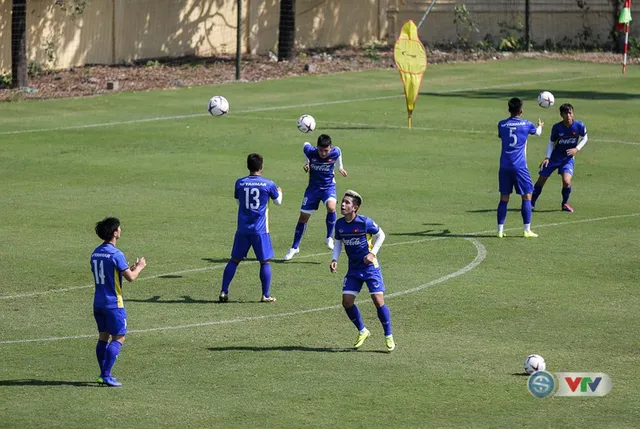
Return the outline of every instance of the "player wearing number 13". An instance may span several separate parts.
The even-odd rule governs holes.
[[[524,229],[523,236],[527,238],[538,236],[530,230],[531,216],[531,200],[533,188],[532,180],[527,166],[526,153],[527,138],[530,134],[541,135],[544,123],[539,119],[537,127],[529,121],[521,118],[523,103],[520,99],[514,97],[509,100],[508,105],[510,117],[498,122],[498,135],[502,143],[502,148],[500,161],[499,182],[500,201],[497,210],[497,220],[498,226],[497,237],[504,238],[504,225],[507,214],[507,207],[513,188],[522,198],[521,212],[523,220]]]
[[[250,175],[236,180],[234,196],[238,204],[237,230],[235,236],[230,260],[225,267],[219,301],[224,302],[228,301],[229,286],[235,275],[239,263],[247,256],[249,249],[253,248],[255,254],[260,263],[260,278],[262,286],[262,302],[272,302],[276,299],[270,295],[271,275],[270,261],[274,255],[268,227],[268,203],[271,198],[277,206],[282,203],[282,191],[273,181],[262,177],[263,163],[263,157],[255,152],[247,156],[247,165]]]

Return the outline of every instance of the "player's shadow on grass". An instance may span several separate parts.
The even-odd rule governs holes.
[[[49,380],[27,379],[18,379],[16,380],[0,380],[0,386],[64,386],[87,387],[103,387],[103,385],[99,383],[95,382],[73,381],[57,380]]]
[[[230,259],[228,258],[221,259],[209,258],[202,258],[202,260],[212,263],[228,263]],[[309,264],[318,265],[322,262],[308,261],[304,261],[296,260],[294,261],[287,261],[287,265],[292,263],[297,264]],[[283,258],[274,258],[269,261],[272,263],[281,264],[285,262]],[[241,262],[257,262],[257,258],[246,258]]]
[[[530,374],[525,373],[527,372],[521,372],[519,373],[513,373],[510,375],[515,376],[525,377],[524,376],[528,377]]]
[[[485,213],[496,212],[496,208],[492,208],[494,209],[483,209],[471,210],[467,210],[467,213]],[[536,209],[531,212],[536,213],[541,213],[556,212],[561,211],[561,209],[553,210],[544,210]],[[509,212],[519,212],[522,210],[519,208],[510,208],[506,210]]]
[[[182,299],[173,299],[161,300],[161,296],[156,296],[151,297],[147,299],[126,299],[127,302],[151,303],[166,304],[210,304],[214,303],[217,304],[220,302],[217,300],[211,300],[195,299],[189,296],[181,296]]]
[[[227,351],[251,351],[255,352],[270,351],[282,351],[293,352],[297,351],[306,352],[339,353],[353,352],[362,353],[382,353],[387,354],[387,351],[377,350],[356,350],[352,348],[315,347],[297,346],[271,346],[267,347],[249,346],[229,346],[227,347],[214,347],[206,348],[210,351],[220,352]]]
[[[440,237],[444,238],[449,237],[456,238],[460,238],[487,237],[495,237],[495,234],[457,234],[452,232],[448,229],[436,230],[432,229],[428,229],[423,231],[408,232],[402,233],[389,233],[388,235],[402,236],[423,237],[432,237],[436,238]]]

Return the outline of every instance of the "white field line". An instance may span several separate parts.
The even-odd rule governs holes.
[[[135,330],[129,330],[128,333],[144,333],[182,329],[230,324],[251,321],[293,316],[328,310],[338,309],[342,305],[332,305],[323,307],[280,313],[256,316],[239,317],[231,319],[188,324]],[[464,267],[454,272],[411,289],[385,295],[386,298],[402,295],[419,291],[427,288],[447,281],[451,279],[464,274],[476,268],[487,256],[486,248],[477,240],[473,238],[464,238],[475,245],[477,253],[473,261]],[[0,341],[0,345],[5,344],[27,343],[90,338],[94,338],[97,334],[93,334],[59,337],[52,337],[35,339],[5,340]]]
[[[26,292],[20,294],[0,296],[0,300],[5,300],[22,298],[49,294],[54,293],[60,293],[82,289],[93,288],[94,284],[77,286],[41,291]],[[616,215],[610,216],[555,223],[536,225],[532,226],[535,229],[568,225],[581,223],[594,222],[616,219],[631,217],[640,216],[640,213],[630,213],[632,214]],[[155,279],[167,276],[178,275],[197,272],[212,270],[224,267],[226,263],[204,267],[182,270],[173,272],[138,278],[137,281],[141,281]],[[444,239],[449,237],[443,236],[441,237],[429,237],[416,240],[393,243],[385,243],[384,247],[400,246]],[[331,254],[331,252],[326,252],[322,253],[312,254],[296,256],[296,259],[301,259],[312,258]],[[475,235],[493,233],[495,229],[459,234],[471,237]],[[505,231],[519,230],[519,227],[505,229]],[[245,261],[244,264],[257,263],[257,261]]]
[[[10,135],[73,130],[77,130],[100,127],[106,127],[171,120],[184,119],[189,119],[197,117],[210,116],[205,113],[200,114],[179,115],[137,119],[125,121],[120,121],[66,126],[62,127],[7,131],[0,131],[0,135]],[[339,100],[281,106],[262,107],[250,108],[231,113],[238,114],[282,110],[307,107],[322,106],[358,102],[373,101],[404,97],[404,94],[376,97]],[[462,88],[444,91],[435,91],[434,94],[443,94],[501,88],[518,87],[524,85],[561,82],[588,79],[615,78],[619,75],[592,75],[588,76],[579,76],[563,78],[493,85],[489,86],[470,88]]]

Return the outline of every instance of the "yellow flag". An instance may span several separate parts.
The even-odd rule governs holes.
[[[402,78],[406,98],[409,128],[411,128],[411,119],[415,104],[419,94],[419,90],[423,75],[427,67],[427,60],[425,48],[419,39],[416,24],[410,20],[403,25],[401,32],[395,45],[394,54],[394,60]]]

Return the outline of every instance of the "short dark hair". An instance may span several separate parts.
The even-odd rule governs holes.
[[[509,112],[513,115],[519,115],[522,110],[523,105],[523,101],[516,97],[514,97],[509,100],[508,104],[508,108]]]
[[[260,154],[256,153],[252,153],[248,155],[247,160],[247,167],[250,172],[256,172],[260,171],[263,167],[263,158]]]
[[[332,144],[331,137],[326,134],[322,134],[318,137],[317,142],[317,146],[320,147],[327,148],[325,147],[330,147]]]
[[[563,103],[559,108],[560,114],[562,114],[570,111],[575,112],[574,107],[569,103]]]
[[[97,222],[95,226],[95,231],[98,236],[105,241],[111,241],[114,235],[120,225],[120,220],[115,217],[106,217],[101,221]]]

